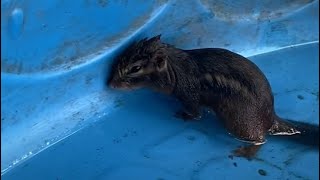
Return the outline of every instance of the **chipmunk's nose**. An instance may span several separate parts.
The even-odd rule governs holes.
[[[109,78],[106,83],[106,84],[108,87],[115,88],[115,82],[113,77]]]
[[[112,77],[114,78],[110,78],[107,82],[107,86],[113,89],[117,89],[122,86],[122,82],[121,79],[120,79],[116,77]]]
[[[111,83],[107,85],[109,86],[107,87],[114,89],[115,87],[116,86],[112,83]]]

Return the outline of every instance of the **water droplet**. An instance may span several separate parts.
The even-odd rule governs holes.
[[[12,164],[14,165],[18,163],[19,162],[16,158],[16,160],[14,160]]]
[[[23,28],[24,20],[24,15],[23,10],[19,8],[15,8],[12,12],[9,21],[9,31],[11,35],[12,38],[16,39],[21,33]]]

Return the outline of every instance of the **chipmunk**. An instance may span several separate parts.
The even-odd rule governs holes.
[[[300,134],[300,136],[311,138],[312,144],[318,147],[319,133],[319,126],[312,125],[284,120],[277,116],[274,109],[274,99],[270,85],[267,79],[261,70],[252,62],[246,58],[240,55],[225,49],[217,48],[210,48],[186,50],[180,49],[168,44],[161,42],[160,35],[148,39],[146,38],[128,47],[116,60],[112,67],[111,74],[107,84],[112,88],[126,90],[131,90],[146,87],[174,96],[181,101],[184,107],[181,111],[177,112],[176,116],[185,120],[201,119],[201,115],[200,111],[201,107],[207,107],[214,111],[219,119],[223,122],[226,129],[238,139],[254,145],[260,145],[266,143],[266,135],[295,135]],[[244,153],[239,150],[238,153]]]

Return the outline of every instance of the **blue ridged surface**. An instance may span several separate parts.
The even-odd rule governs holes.
[[[248,57],[258,65],[270,80],[275,97],[276,112],[283,117],[318,124],[319,118],[319,72],[318,29],[319,1],[308,0],[276,1],[194,0],[188,1],[174,0],[170,1],[162,0],[153,1],[129,0],[38,1],[34,0],[25,1],[1,0],[1,145],[1,174],[4,179],[157,179],[250,179],[264,177],[257,171],[264,170],[268,179],[319,179],[318,153],[289,142],[282,142],[275,137],[269,138],[267,143],[258,154],[259,160],[248,161],[240,158],[228,158],[229,153],[241,143],[230,137],[212,115],[206,115],[201,122],[184,122],[174,118],[173,114],[180,106],[174,99],[145,90],[124,93],[110,90],[105,85],[105,80],[108,76],[110,64],[115,56],[130,42],[143,37],[156,35],[161,33],[163,41],[185,49],[209,47],[221,47],[229,49]]]

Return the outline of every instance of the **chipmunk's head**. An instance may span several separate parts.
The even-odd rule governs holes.
[[[149,39],[144,39],[132,45],[128,48],[115,60],[110,77],[109,76],[108,84],[111,88],[128,90],[140,88],[148,86],[155,81],[158,76],[156,76],[167,70],[167,61],[166,44],[161,43],[160,39],[160,35],[157,36]]]

